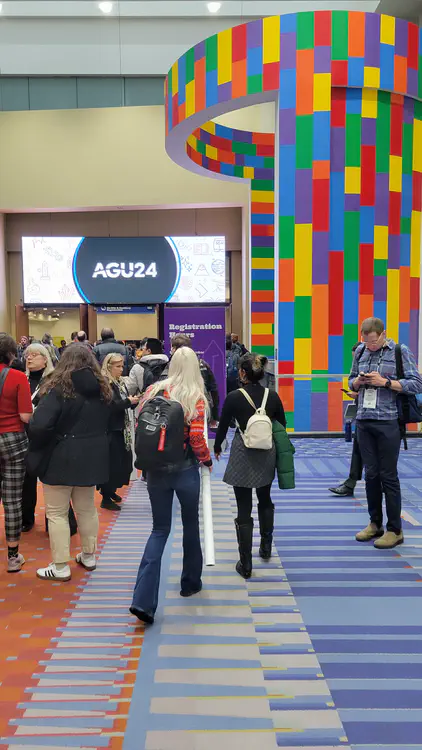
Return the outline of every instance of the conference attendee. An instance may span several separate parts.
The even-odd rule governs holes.
[[[54,344],[51,334],[45,333],[42,339],[41,343],[46,347],[49,352],[54,368],[58,362],[60,358],[59,350]]]
[[[49,531],[52,561],[47,567],[38,569],[37,576],[42,579],[57,581],[67,581],[71,579],[70,558],[70,532],[68,516],[69,504],[71,499],[77,517],[82,549],[75,560],[89,571],[96,568],[96,552],[98,529],[98,517],[94,501],[95,486],[107,483],[109,471],[109,445],[107,432],[112,394],[111,388],[88,347],[77,343],[66,348],[54,372],[41,385],[39,392],[40,400],[29,426],[30,445],[27,459],[33,468],[38,466],[38,475],[42,481]]]
[[[210,426],[215,427],[219,418],[219,393],[217,383],[213,372],[209,364],[199,357],[198,358],[201,374],[203,378],[205,391],[210,410],[211,417]],[[171,357],[180,348],[184,346],[192,348],[192,340],[187,334],[178,334],[171,339]],[[169,364],[167,364],[161,375],[162,380],[168,378]]]
[[[1,335],[0,341],[0,494],[4,509],[5,533],[8,550],[8,573],[19,572],[25,561],[23,555],[18,552],[22,525],[22,489],[25,473],[25,457],[28,445],[25,426],[29,422],[32,412],[32,406],[30,388],[25,373],[10,367],[11,363],[17,359],[17,346],[15,341],[10,335]]]
[[[60,347],[59,348],[59,352],[60,356],[61,356],[63,352],[66,347],[67,344],[66,340],[62,339],[60,343],[61,343]]]
[[[116,341],[113,329],[109,328],[103,328],[101,332],[101,342],[93,348],[93,353],[100,365],[102,365],[106,356],[111,353],[119,353],[123,358],[124,365],[123,370],[123,376],[128,376],[133,363],[131,358],[125,345]]]
[[[274,479],[276,466],[276,450],[273,440],[270,448],[266,450],[246,447],[241,433],[245,433],[249,419],[255,415],[257,409],[263,408],[271,421],[277,421],[285,428],[286,422],[283,405],[277,393],[264,388],[259,381],[263,378],[265,358],[255,354],[246,354],[239,361],[239,375],[242,388],[228,394],[223,407],[219,425],[215,439],[214,452],[217,459],[221,456],[223,446],[230,424],[234,420],[238,426],[232,442],[230,456],[223,480],[227,484],[233,486],[238,510],[235,522],[240,558],[236,566],[237,572],[244,578],[250,578],[252,571],[252,540],[253,536],[252,499],[252,490],[256,490],[258,501],[258,513],[261,537],[260,556],[267,560],[271,555],[274,521],[274,506],[271,499],[271,486]]]
[[[227,394],[239,387],[239,371],[240,351],[238,347],[234,346],[230,335],[226,335],[226,368],[227,390]]]
[[[244,345],[244,344],[240,343],[239,340],[239,336],[236,334],[232,333],[231,335],[232,345],[234,349],[238,350],[238,352],[240,356],[244,356],[248,351]]]
[[[141,407],[146,410],[150,401],[163,392],[168,400],[181,405],[181,445],[177,446],[183,455],[183,440],[186,447],[181,463],[173,464],[156,471],[148,470],[147,484],[153,518],[153,529],[146,546],[139,569],[130,612],[143,622],[152,624],[157,607],[162,555],[171,529],[173,496],[175,492],[180,503],[183,527],[183,568],[181,578],[181,596],[188,597],[198,593],[202,587],[201,577],[203,561],[199,533],[199,506],[200,484],[199,465],[213,466],[204,433],[204,424],[206,405],[206,397],[197,357],[191,348],[183,347],[175,352],[170,364],[168,379],[154,384],[146,393]]]
[[[401,439],[401,434],[398,418],[397,398],[399,394],[422,394],[422,378],[418,371],[414,356],[407,346],[400,345],[404,376],[398,380],[396,362],[396,344],[391,338],[387,338],[383,321],[378,318],[372,317],[364,320],[361,327],[362,343],[356,351],[349,379],[349,389],[358,392],[357,436],[365,470],[366,491],[370,521],[367,527],[356,534],[356,540],[362,542],[376,539],[374,546],[380,549],[390,549],[404,542],[401,518],[401,491],[397,468]],[[385,496],[387,521],[386,532],[383,528],[383,492]]]
[[[134,364],[129,374],[128,387],[131,394],[137,393],[141,394],[151,385],[160,380],[161,377],[170,359],[163,352],[162,343],[157,339],[149,337],[141,351],[142,355],[141,359]]]
[[[29,344],[29,337],[24,335],[25,336],[21,336],[19,344],[17,348],[17,358],[23,362],[24,360],[25,351]],[[2,333],[1,335],[7,335]]]
[[[99,487],[102,497],[101,508],[113,511],[121,511],[118,504],[121,500],[120,496],[116,494],[116,489],[129,484],[133,466],[133,457],[131,447],[131,428],[128,410],[137,405],[139,401],[139,397],[128,395],[128,391],[122,376],[124,364],[122,355],[112,352],[105,357],[102,367],[102,374],[108,381],[112,389],[112,398],[110,418],[108,427],[109,439],[109,476],[108,481]]]
[[[79,332],[75,331],[71,333],[71,343],[74,343],[78,341],[78,333]]]

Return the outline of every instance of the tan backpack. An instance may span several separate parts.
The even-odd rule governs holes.
[[[238,424],[239,431],[244,443],[245,447],[257,450],[270,450],[273,444],[272,423],[271,419],[266,415],[266,406],[270,390],[266,387],[261,405],[258,409],[249,395],[243,388],[239,390],[256,412],[248,421],[244,432],[243,433]]]

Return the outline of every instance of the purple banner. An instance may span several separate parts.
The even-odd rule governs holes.
[[[164,341],[166,353],[170,352],[172,338],[179,333],[184,333],[190,337],[194,351],[210,365],[217,382],[220,398],[220,409],[224,401],[226,393],[225,314],[225,307],[166,307],[164,311]]]

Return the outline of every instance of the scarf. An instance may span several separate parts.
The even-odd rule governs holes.
[[[123,430],[125,447],[126,451],[130,451],[132,447],[132,442],[131,423],[128,409],[126,409],[124,413],[124,428]],[[120,397],[125,401],[128,397],[128,391],[125,382],[121,377],[119,380],[113,380],[112,382],[116,384],[119,390]]]

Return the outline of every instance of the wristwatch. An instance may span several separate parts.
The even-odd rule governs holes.
[[[386,379],[386,384],[385,382],[384,388],[389,389],[391,389],[391,380],[388,376]]]

